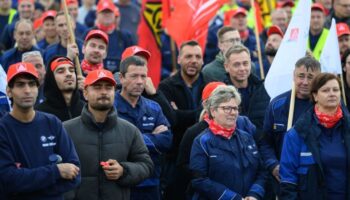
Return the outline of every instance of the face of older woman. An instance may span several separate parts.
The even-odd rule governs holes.
[[[331,80],[330,80],[318,90],[316,94],[313,94],[316,102],[316,104],[321,112],[326,112],[324,113],[335,111],[338,106],[340,103],[341,95],[340,91],[340,87],[337,80],[333,79]]]
[[[238,117],[238,105],[235,99],[233,97],[230,101],[219,104],[220,105],[216,108],[212,108],[211,111],[211,113],[213,117],[214,121],[225,128],[231,128],[235,126],[237,117]]]

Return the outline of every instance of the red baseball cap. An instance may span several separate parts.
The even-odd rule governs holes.
[[[58,66],[64,64],[68,64],[72,66],[74,66],[73,62],[68,58],[66,57],[61,56],[63,57],[59,57],[52,61],[50,65],[50,68],[52,72],[54,72]]]
[[[110,11],[115,13],[115,9],[116,7],[112,1],[110,0],[100,0],[97,5],[97,9],[96,9],[98,13],[105,10],[110,10]]]
[[[122,58],[121,59],[122,61],[127,58],[131,56],[137,55],[140,56],[144,57],[147,61],[149,60],[151,56],[150,52],[146,50],[141,47],[135,45],[127,48],[126,48],[122,54]]]
[[[85,79],[84,83],[84,87],[90,86],[91,85],[95,83],[100,80],[104,80],[109,82],[116,86],[117,83],[116,82],[114,78],[112,73],[110,71],[102,69],[97,69],[99,70],[94,70],[88,73],[88,74]]]
[[[277,2],[276,8],[283,8],[289,6],[290,7],[294,7],[295,5],[295,3],[293,1],[289,0],[284,0],[286,1],[281,1]]]
[[[76,0],[66,0],[66,4],[67,6],[72,5],[78,5],[78,1]]]
[[[46,11],[44,14],[43,12],[42,18],[43,23],[47,18],[53,18],[54,19],[57,13],[55,10],[50,10]]]
[[[43,22],[42,18],[39,18],[35,20],[33,24],[33,29],[36,30],[37,30],[42,26]]]
[[[272,26],[268,29],[267,34],[268,38],[271,34],[277,34],[281,36],[283,38],[284,35],[282,31],[278,26],[274,25]]]
[[[85,42],[87,42],[89,39],[94,38],[101,38],[108,46],[109,40],[108,35],[104,32],[103,31],[94,29],[94,30],[89,31],[89,32],[85,38]]]
[[[7,73],[7,81],[8,83],[16,76],[20,74],[28,74],[34,76],[38,81],[38,74],[36,69],[33,64],[24,62],[19,62],[11,65],[10,66]]]
[[[227,26],[225,25],[230,25],[231,21],[231,18],[237,16],[239,14],[244,14],[242,15],[247,16],[247,10],[243,8],[239,8],[241,7],[238,8],[234,10],[230,10],[224,13],[224,25]]]
[[[225,83],[221,82],[211,82],[207,84],[204,88],[202,92],[202,101],[204,101],[208,99],[212,93],[218,86],[222,85],[226,85]]]
[[[349,26],[345,23],[338,23],[337,25],[336,23],[337,36],[339,37],[343,35],[349,35],[350,33]]]
[[[326,11],[324,7],[321,3],[313,3],[311,9],[312,10],[317,10],[322,11],[325,15],[326,13]]]
[[[18,0],[17,3],[19,6],[22,2],[27,1],[28,1],[33,4],[35,3],[35,0]]]

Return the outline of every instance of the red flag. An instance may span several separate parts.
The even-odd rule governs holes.
[[[256,26],[257,24],[259,34],[261,34],[264,29],[264,23],[262,17],[261,18],[262,14],[261,9],[259,3],[256,1],[255,1],[253,6],[255,7],[255,12],[254,16],[256,21]]]
[[[138,45],[143,48],[147,50],[151,53],[151,57],[148,63],[148,75],[152,80],[156,88],[160,82],[161,74],[161,51],[160,53],[161,41],[160,36],[162,32],[161,22],[162,10],[162,0],[143,0],[142,3],[141,16],[141,20],[138,29],[138,34],[139,38]]]
[[[179,47],[184,41],[193,39],[198,41],[203,50],[205,48],[208,29],[208,24],[211,19],[215,16],[218,9],[228,0],[173,0],[173,7],[174,9],[169,19],[167,20],[166,29],[168,33],[174,40]]]
[[[164,28],[166,25],[167,21],[170,17],[171,16],[172,4],[172,0],[162,0],[162,27]]]

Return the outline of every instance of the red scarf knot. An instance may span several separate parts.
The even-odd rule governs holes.
[[[103,68],[103,63],[93,64],[89,63],[88,61],[84,59],[81,64],[81,67],[84,73],[87,74],[91,71],[99,69],[103,69],[104,67]]]
[[[236,128],[236,125],[233,126],[235,127],[229,128],[225,128],[220,125],[213,120],[209,120],[209,128],[212,132],[214,135],[218,135],[223,137],[227,139],[230,139],[234,132]]]
[[[100,24],[96,24],[96,27],[100,30],[106,33],[107,34],[108,34],[115,30],[116,28],[116,24],[114,23],[110,24],[112,25],[107,26]]]
[[[337,123],[343,116],[343,113],[341,108],[340,105],[337,108],[336,112],[332,115],[327,114],[323,113],[318,110],[317,106],[314,107],[314,109],[316,116],[321,124],[325,127],[328,128],[333,128]]]

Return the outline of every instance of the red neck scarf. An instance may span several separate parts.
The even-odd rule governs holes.
[[[319,121],[323,126],[327,128],[331,128],[335,126],[338,121],[343,117],[343,113],[341,109],[340,105],[339,105],[336,111],[333,115],[329,115],[324,113],[321,113],[315,105],[314,110],[317,117]]]
[[[99,69],[103,69],[103,63],[96,64],[92,64],[88,62],[88,61],[84,59],[81,64],[81,67],[84,73],[87,74],[88,74],[88,72]]]
[[[111,33],[112,31],[116,29],[116,24],[114,23],[110,24],[112,25],[107,26],[100,24],[96,24],[97,28],[102,31],[106,33],[107,34]]]
[[[213,133],[215,135],[219,135],[227,139],[230,139],[234,132],[236,127],[236,125],[232,128],[225,128],[218,124],[213,120],[209,120],[209,128]]]
[[[248,29],[246,30],[238,33],[240,33],[241,40],[244,41],[248,38],[249,34],[249,30]]]
[[[206,112],[203,116],[203,120],[207,122],[209,125],[210,119],[209,118],[209,114]]]

